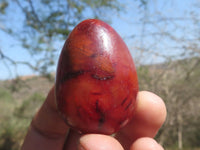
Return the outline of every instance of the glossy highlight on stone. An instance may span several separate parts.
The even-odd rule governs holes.
[[[126,125],[131,119],[135,110],[136,98],[138,90],[138,84],[137,75],[133,60],[126,45],[122,39],[113,28],[104,22],[96,19],[88,19],[78,24],[73,30],[68,37],[61,52],[57,68],[56,83],[56,102],[59,111],[66,123],[71,127],[83,133],[92,133],[113,134]]]

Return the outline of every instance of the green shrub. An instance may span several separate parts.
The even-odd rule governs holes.
[[[42,95],[38,93],[35,93],[28,98],[29,99],[24,100],[20,107],[16,108],[15,111],[15,115],[20,118],[24,118],[31,119],[36,112],[42,104],[43,100],[44,102],[45,97]]]
[[[33,94],[28,98],[24,100],[23,100],[21,104],[16,105],[16,103],[12,97],[11,93],[9,93],[9,91],[4,90],[0,90],[0,111],[1,109],[0,118],[0,123],[1,121],[0,128],[0,150],[19,150],[27,131],[29,125],[32,119],[32,118],[43,102],[45,98],[44,96],[38,93]]]

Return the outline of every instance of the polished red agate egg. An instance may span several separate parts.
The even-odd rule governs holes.
[[[130,121],[134,114],[136,103],[136,98],[138,91],[138,83],[136,69],[133,60],[127,47],[123,40],[113,28],[104,22],[96,19],[88,19],[78,24],[69,35],[65,43],[60,56],[57,69],[56,82],[56,86],[55,90],[56,94],[56,101],[58,110],[67,124],[71,127],[83,133],[94,133],[111,134],[116,132]]]

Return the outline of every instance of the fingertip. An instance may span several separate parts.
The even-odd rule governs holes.
[[[148,123],[148,122],[155,126],[160,127],[164,122],[166,118],[167,114],[166,106],[165,105],[164,101],[160,97],[155,94],[151,92],[146,91],[142,91],[138,93],[137,100],[138,100],[136,113],[135,116],[138,117],[143,118],[146,123]]]
[[[130,150],[163,150],[165,149],[152,138],[144,137],[142,138],[140,138],[135,141],[131,146]]]
[[[79,150],[103,150],[108,149],[123,150],[123,148],[119,142],[114,138],[110,136],[97,134],[89,134],[82,136],[80,139]]]

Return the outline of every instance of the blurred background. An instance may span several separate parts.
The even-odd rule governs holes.
[[[65,40],[70,32],[80,21],[90,18],[97,18],[103,20],[109,24],[119,33],[126,43],[129,48],[136,65],[139,81],[140,90],[146,90],[154,92],[163,98],[167,106],[168,115],[165,123],[156,137],[159,143],[167,149],[172,150],[176,149],[183,150],[200,150],[200,105],[199,101],[200,97],[200,0],[94,0],[0,0],[0,150],[19,150],[28,127],[33,116],[43,102],[49,90],[54,83],[56,67],[59,55]]]

